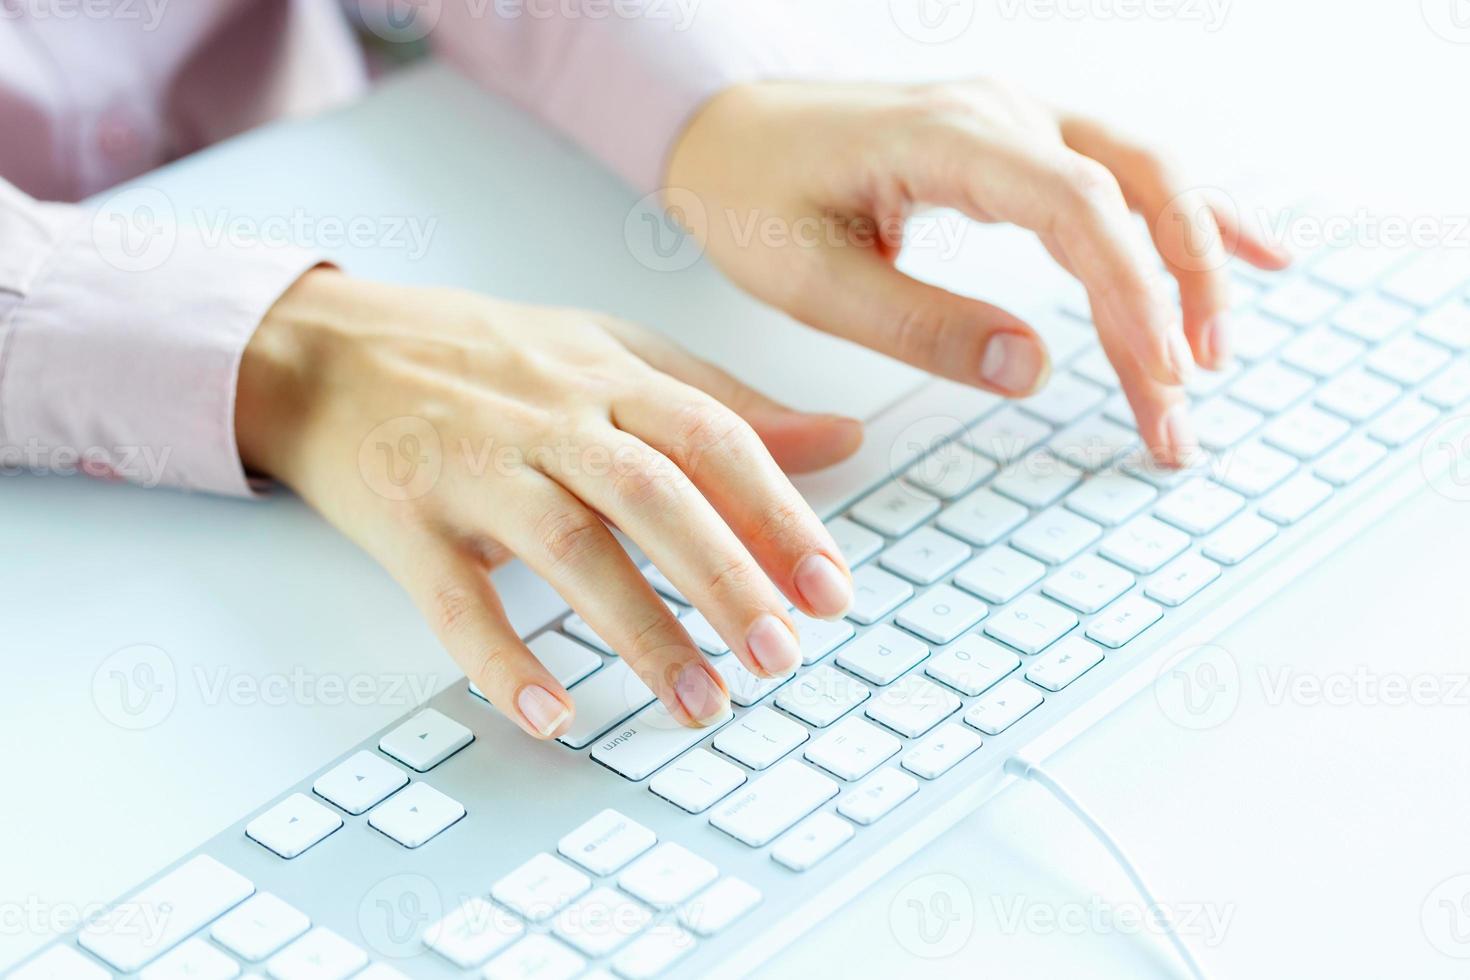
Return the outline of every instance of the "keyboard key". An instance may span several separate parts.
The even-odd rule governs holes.
[[[1254,553],[1276,536],[1278,526],[1252,513],[1239,514],[1204,541],[1203,553],[1212,560],[1227,565],[1237,564]]]
[[[1233,360],[1221,368],[1196,370],[1186,381],[1184,387],[1186,393],[1193,400],[1199,400],[1218,393],[1234,383],[1242,376],[1244,370],[1238,362]]]
[[[1405,444],[1428,428],[1439,416],[1439,409],[1417,398],[1410,397],[1401,400],[1374,420],[1368,429],[1369,436],[1391,447],[1397,447]]]
[[[577,863],[594,876],[606,876],[614,873],[640,854],[652,847],[657,839],[654,832],[613,809],[606,809],[561,839],[558,844],[558,853]]]
[[[546,631],[528,641],[527,646],[558,682],[567,688],[580,681],[601,667],[604,661],[593,651],[563,634],[553,631]]]
[[[556,857],[540,852],[495,883],[491,891],[491,898],[532,922],[539,922],[548,918],[571,901],[591,888],[591,880],[582,872]]]
[[[342,819],[330,809],[301,793],[294,793],[249,822],[245,829],[246,835],[284,858],[293,859],[344,825]]]
[[[571,727],[558,741],[574,750],[584,748],[612,727],[655,700],[654,694],[624,660],[617,659],[570,690],[577,708]]]
[[[1075,375],[1061,374],[1053,377],[1040,392],[1017,402],[1023,410],[1055,426],[1070,424],[1101,403],[1108,395],[1105,389]]]
[[[913,595],[913,587],[901,578],[870,565],[862,567],[853,572],[854,601],[847,617],[860,624],[867,625],[883,618],[901,603]]]
[[[661,923],[637,938],[615,956],[612,962],[613,971],[625,980],[649,980],[665,973],[670,967],[692,951],[696,943],[695,938],[684,930],[669,923]]]
[[[701,651],[711,656],[719,656],[729,652],[729,646],[701,612],[696,609],[690,609],[679,617],[679,621]]]
[[[1301,335],[1283,347],[1281,355],[1283,361],[1320,379],[1334,376],[1367,351],[1366,345],[1331,328],[1322,326]]]
[[[1243,361],[1252,363],[1268,357],[1293,336],[1291,329],[1277,321],[1249,312],[1233,315],[1230,328],[1230,343],[1232,354]]]
[[[874,685],[887,685],[928,656],[929,651],[926,645],[911,636],[885,624],[876,627],[847,645],[837,654],[836,663]]]
[[[895,620],[898,625],[918,635],[931,643],[940,644],[948,643],[989,614],[985,604],[949,585],[939,585],[928,590],[905,605],[899,611]]]
[[[1091,477],[1065,498],[1064,505],[1070,509],[1093,521],[1106,526],[1116,526],[1135,514],[1154,499],[1159,492],[1151,485],[1115,470],[1107,470]]]
[[[827,665],[822,665],[801,675],[796,681],[783,689],[776,699],[776,706],[812,726],[819,728],[827,727],[853,708],[867,700],[871,692],[867,687],[850,675]]]
[[[819,812],[805,819],[777,841],[772,850],[772,858],[789,869],[799,872],[807,870],[816,865],[853,837],[855,832],[852,824],[828,812]]]
[[[371,826],[409,848],[416,848],[423,845],[465,816],[465,809],[460,803],[422,782],[415,782],[370,812],[368,821]]]
[[[1270,490],[1297,469],[1298,463],[1295,457],[1253,439],[1243,444],[1220,459],[1215,468],[1215,479],[1232,491],[1250,497],[1257,496]]]
[[[617,656],[616,652],[580,615],[574,614],[563,620],[561,627],[567,633],[584,643],[607,654]]]
[[[826,522],[826,527],[850,567],[854,568],[866,561],[881,550],[883,543],[882,537],[846,518],[839,517]]]
[[[690,813],[701,813],[745,782],[747,777],[740,768],[716,756],[705,748],[699,748],[687,753],[658,773],[650,783],[650,788],[653,792]]]
[[[8,980],[113,980],[110,973],[68,945],[53,945],[37,956],[7,974]]]
[[[1085,632],[1087,637],[1110,648],[1118,648],[1129,642],[1162,617],[1163,609],[1157,604],[1135,595],[1130,595],[1111,606],[1092,621]]]
[[[1139,574],[1152,573],[1186,549],[1190,542],[1188,535],[1151,517],[1136,518],[1106,537],[1099,546],[1099,554]]]
[[[640,569],[645,577],[658,593],[665,597],[683,605],[688,606],[692,604],[677,587],[656,566],[649,564]]]
[[[1099,346],[1073,360],[1070,366],[1072,370],[1094,384],[1113,391],[1120,386],[1116,372],[1107,358],[1106,354]]]
[[[1427,402],[1444,410],[1455,409],[1470,399],[1470,362],[1456,361],[1428,382],[1420,392],[1421,397]]]
[[[848,716],[813,741],[804,753],[806,759],[840,778],[849,781],[860,779],[899,751],[901,744],[897,738],[861,718]]]
[[[604,886],[595,889],[557,915],[553,929],[555,935],[569,943],[586,956],[596,958],[606,955],[621,947],[646,927],[652,919],[652,913],[647,907],[612,888]]]
[[[272,957],[267,964],[268,974],[276,980],[337,980],[351,976],[368,964],[368,956],[364,951],[333,931],[324,927],[316,927]]]
[[[1452,300],[1420,318],[1415,327],[1420,334],[1455,351],[1463,351],[1470,347],[1470,305],[1459,300]]]
[[[496,908],[481,898],[469,897],[444,918],[427,928],[424,940],[425,945],[439,954],[461,969],[474,968],[522,935],[525,930],[524,923],[514,915]]]
[[[978,634],[967,634],[948,647],[935,653],[925,667],[925,674],[968,696],[975,696],[992,686],[1019,666],[1020,658],[1011,650]]]
[[[484,980],[569,980],[580,975],[585,967],[585,960],[561,943],[545,935],[530,933],[488,962],[481,973]]]
[[[1200,535],[1213,530],[1244,506],[1244,497],[1209,480],[1195,477],[1164,496],[1154,510],[1156,516],[1191,534]]]
[[[791,751],[809,739],[809,734],[803,726],[779,714],[769,707],[759,706],[747,712],[724,730],[713,742],[714,748],[753,769],[760,770],[768,768]]]
[[[938,512],[940,505],[938,500],[926,493],[895,480],[868,495],[850,510],[847,516],[872,530],[889,537],[899,537],[910,532]]]
[[[842,797],[836,809],[843,816],[860,825],[868,826],[885,816],[917,791],[918,783],[908,774],[893,768],[883,768],[874,773]]]
[[[240,974],[240,966],[231,958],[212,945],[199,938],[193,938],[184,942],[142,971],[139,980],[232,980]]]
[[[1443,347],[1411,336],[1402,336],[1386,343],[1367,358],[1366,365],[1369,369],[1401,385],[1410,386],[1417,385],[1442,368],[1452,356]]]
[[[814,663],[824,658],[855,635],[854,627],[846,620],[832,621],[818,619],[793,611],[792,616],[797,626],[799,643],[802,653],[802,663],[808,665]]]
[[[1169,563],[1150,581],[1145,591],[1146,596],[1168,606],[1177,606],[1191,598],[1207,585],[1219,577],[1221,569],[1215,562],[1193,553],[1187,553]]]
[[[794,674],[768,678],[761,678],[752,673],[734,657],[724,657],[712,664],[725,681],[732,703],[742,707],[748,707],[759,702],[792,680]]]
[[[911,673],[883,691],[869,703],[865,713],[867,717],[908,738],[914,738],[924,734],[960,708],[961,702],[955,695],[918,675]]]
[[[419,772],[429,771],[472,742],[475,738],[470,729],[432,708],[427,708],[385,735],[378,744],[380,750]]]
[[[732,795],[714,811],[710,819],[711,825],[750,846],[761,847],[838,793],[838,785],[833,780],[809,768],[796,759],[787,759]]]
[[[655,702],[642,710],[630,720],[615,727],[606,734],[591,752],[592,759],[630,780],[641,781],[729,721],[732,716],[728,709],[722,719],[709,722],[700,728],[687,727],[674,718],[662,703]]]
[[[950,442],[942,445],[918,461],[905,472],[903,477],[906,482],[941,500],[951,500],[971,490],[995,474],[999,466],[993,461],[977,454],[959,442]]]
[[[1371,469],[1387,455],[1387,450],[1381,443],[1371,440],[1365,435],[1353,435],[1338,445],[1320,459],[1315,466],[1316,475],[1335,486],[1344,486],[1354,481]]]
[[[1104,655],[1099,647],[1078,636],[1072,636],[1063,639],[1031,663],[1025,674],[1026,679],[1046,690],[1054,692],[1062,690],[1104,659]]]
[[[1011,547],[1049,564],[1058,564],[1072,558],[1102,535],[1102,527],[1059,506],[1047,509],[1023,525],[1011,538]]]
[[[1329,498],[1332,492],[1332,485],[1306,473],[1302,473],[1293,477],[1262,500],[1259,509],[1262,515],[1280,525],[1288,525],[1300,520]]]
[[[742,879],[726,875],[681,907],[678,914],[679,921],[686,927],[701,936],[712,936],[722,931],[756,907],[762,899],[760,891]]]
[[[1387,276],[1380,285],[1381,290],[1391,296],[1422,310],[1432,308],[1462,289],[1470,274],[1470,262],[1461,248],[1445,248],[1423,253],[1413,258]]]
[[[932,584],[970,556],[970,547],[944,533],[929,527],[921,527],[887,549],[879,560],[883,567],[921,585]]]
[[[309,916],[269,892],[258,892],[216,921],[210,932],[213,940],[246,961],[260,961],[274,953],[287,943],[304,934],[310,926]]]
[[[660,844],[628,866],[617,879],[619,887],[656,909],[672,909],[718,878],[718,869],[708,861],[678,844],[666,842]]]
[[[1049,577],[1043,587],[1045,594],[1062,602],[1081,613],[1090,614],[1098,611],[1133,586],[1135,579],[1132,574],[1104,559],[1093,555],[1082,555]]]
[[[1275,415],[1306,395],[1315,385],[1312,377],[1275,362],[1266,362],[1257,365],[1242,374],[1229,389],[1231,397],[1263,413]]]
[[[1350,429],[1349,425],[1340,419],[1310,405],[1301,405],[1272,421],[1263,432],[1264,441],[1303,460],[1309,459],[1321,453],[1346,435]]]
[[[1414,318],[1416,311],[1412,308],[1375,292],[1370,291],[1354,296],[1333,314],[1331,322],[1334,326],[1370,344],[1380,343],[1404,327]]]
[[[1305,279],[1295,279],[1271,289],[1262,296],[1258,305],[1263,312],[1298,327],[1309,326],[1327,317],[1343,300],[1342,294],[1333,289],[1324,287]]]
[[[1078,619],[1071,611],[1060,605],[1036,595],[1025,595],[986,621],[985,633],[1027,654],[1037,654],[1077,625]]]
[[[991,485],[994,490],[1020,503],[1033,508],[1047,507],[1058,500],[1080,482],[1084,474],[1082,470],[1046,452],[1037,452],[1018,459],[997,475]]]
[[[1399,397],[1401,390],[1398,385],[1374,376],[1359,368],[1334,378],[1319,389],[1316,396],[1316,404],[1353,422],[1365,421],[1385,408]]]
[[[252,882],[210,857],[199,854],[80,928],[77,938],[81,946],[120,972],[130,973],[138,970],[223,913],[249,897],[255,890]],[[154,928],[141,930],[130,924],[156,916],[157,909],[170,909]]]
[[[991,603],[1002,604],[1010,601],[1031,585],[1040,580],[1047,570],[1043,564],[1008,547],[1001,546],[985,551],[959,569],[955,577],[955,584]]]
[[[978,749],[981,745],[981,739],[967,728],[954,723],[945,723],[917,742],[903,758],[902,767],[926,779],[933,780],[943,775]]]
[[[999,735],[1044,702],[1044,698],[1036,689],[1018,679],[1012,679],[999,684],[975,702],[964,717],[965,723],[989,735]]]
[[[1049,437],[1052,431],[1050,426],[1022,412],[1013,405],[1007,405],[970,428],[962,437],[976,451],[1003,465],[1017,459]]]
[[[1405,254],[1402,250],[1379,247],[1351,246],[1330,249],[1316,258],[1309,269],[1309,273],[1313,278],[1349,293],[1357,293],[1371,286],[1390,269],[1405,259]]]
[[[1024,521],[1029,513],[1026,508],[986,488],[982,488],[949,506],[940,514],[937,523],[941,529],[977,547],[988,547]]]
[[[347,760],[318,778],[313,785],[313,791],[352,815],[359,815],[408,783],[408,776],[395,766],[373,753],[360,750]]]
[[[1242,405],[1223,397],[1217,397],[1191,407],[1191,416],[1200,445],[1213,452],[1221,452],[1241,441],[1259,426],[1264,420],[1262,415]],[[1146,471],[1139,474],[1147,476]]]

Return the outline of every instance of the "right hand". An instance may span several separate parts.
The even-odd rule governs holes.
[[[827,466],[856,450],[862,431],[855,420],[802,414],[775,403],[647,330],[594,313],[511,304],[456,290],[400,287],[353,280],[333,269],[306,273],[272,308],[248,346],[241,367],[235,422],[245,465],[287,484],[386,567],[411,595],[460,666],[500,710],[537,738],[555,738],[569,728],[574,702],[511,628],[486,571],[516,555],[550,583],[642,678],[681,723],[697,726],[723,716],[729,705],[726,686],[624,551],[602,518],[624,531],[701,611],[744,665],[760,677],[789,673],[800,661],[796,630],[782,593],[804,614],[825,618],[841,617],[852,600],[851,575],[832,538],[783,473]]]

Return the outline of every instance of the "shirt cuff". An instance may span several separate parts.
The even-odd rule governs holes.
[[[70,206],[41,205],[51,216],[82,212],[77,220],[59,221],[53,250],[17,302],[0,313],[0,465],[122,479],[137,484],[247,496],[255,489],[240,460],[234,428],[235,399],[241,356],[264,314],[293,282],[322,259],[298,247],[204,241],[197,229],[152,225],[142,235],[112,212],[89,213]],[[123,215],[132,222],[141,212]]]

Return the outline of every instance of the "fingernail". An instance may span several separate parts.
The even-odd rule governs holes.
[[[762,614],[750,627],[747,634],[747,646],[752,659],[770,676],[780,676],[792,672],[800,662],[800,650],[796,637],[783,621],[770,614]]]
[[[685,710],[696,723],[705,725],[723,717],[729,709],[728,698],[704,665],[700,663],[690,663],[681,669],[674,681],[675,694]]]
[[[794,574],[794,583],[800,595],[814,613],[823,617],[834,618],[845,614],[853,600],[852,586],[850,581],[830,558],[821,554],[812,554],[798,564]]]
[[[1230,327],[1229,314],[1219,313],[1206,322],[1201,332],[1203,352],[1209,364],[1218,370],[1227,365],[1231,357],[1230,340]]]
[[[986,344],[979,367],[980,380],[1008,393],[1027,394],[1037,388],[1043,380],[1047,362],[1046,355],[1037,341],[1025,335],[1001,332],[992,335]]]
[[[516,697],[517,707],[533,730],[543,737],[550,737],[571,714],[570,710],[557,698],[544,688],[533,684],[522,689]]]
[[[1166,444],[1175,466],[1182,466],[1191,463],[1199,448],[1189,417],[1187,404],[1181,403],[1171,408],[1165,416],[1163,428]]]

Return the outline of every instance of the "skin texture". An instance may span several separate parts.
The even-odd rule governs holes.
[[[274,305],[244,352],[235,420],[242,458],[250,469],[286,483],[379,562],[405,587],[456,661],[502,711],[537,739],[564,734],[576,711],[571,698],[515,634],[485,573],[515,556],[543,576],[636,671],[682,724],[700,725],[729,710],[725,684],[629,559],[610,527],[632,539],[697,607],[745,666],[759,676],[787,673],[800,661],[790,603],[807,616],[840,617],[852,602],[851,575],[833,540],[784,475],[828,466],[857,450],[862,428],[855,420],[799,413],[777,404],[648,330],[597,313],[513,304],[458,290],[391,287],[320,268],[305,275]],[[1004,310],[915,281],[894,269],[904,219],[923,204],[954,207],[979,220],[1012,222],[1035,231],[1055,258],[1086,285],[1104,349],[1118,372],[1146,443],[1169,466],[1194,452],[1180,385],[1193,363],[1218,368],[1228,356],[1225,259],[1231,252],[1268,269],[1288,261],[1184,186],[1158,157],[1091,121],[1061,114],[991,81],[936,86],[765,84],[733,88],[710,102],[682,135],[671,158],[666,197],[726,273],[751,293],[807,323],[947,377],[1009,395],[1027,395],[1045,383],[1050,362],[1034,330]],[[748,219],[830,229],[797,246],[738,235]],[[1166,299],[1128,209],[1146,216],[1156,250],[1180,285],[1182,313]]]

